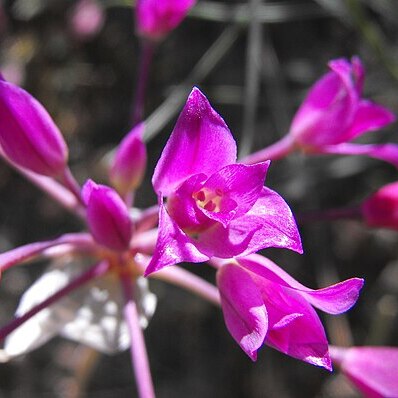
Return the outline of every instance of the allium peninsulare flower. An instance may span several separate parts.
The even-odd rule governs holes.
[[[364,202],[361,207],[362,216],[364,220],[369,226],[387,228],[398,230],[398,181],[384,186],[366,200]]]
[[[364,77],[364,68],[359,58],[353,57],[351,62],[345,59],[337,59],[329,62],[330,71],[319,80],[310,90],[307,96],[295,115],[291,125],[289,135],[295,145],[309,153],[320,153],[366,155],[390,162],[398,167],[398,147],[392,144],[372,145],[353,144],[348,142],[367,132],[379,129],[391,123],[395,120],[394,114],[384,107],[367,100],[361,98],[363,89]]]
[[[159,199],[160,210],[159,219],[159,233],[155,252],[146,272],[148,274],[164,267],[184,261],[193,262],[203,262],[214,256],[224,258],[246,255],[267,247],[288,248],[301,253],[302,247],[296,224],[289,207],[278,194],[264,186],[264,180],[270,162],[264,162],[252,165],[236,164],[236,144],[225,122],[214,110],[199,89],[194,87],[156,166],[152,182]],[[168,200],[164,204],[164,196]]]
[[[132,235],[132,224],[127,207],[116,191],[104,185],[96,184],[92,180],[88,180],[82,190],[82,197],[87,207],[87,223],[90,231],[96,242],[114,251],[123,251],[128,249]]]
[[[67,163],[68,151],[66,144],[59,130],[48,113],[39,102],[23,89],[5,81],[0,77],[0,145],[6,156],[14,163],[19,166],[40,174],[54,177],[60,175],[64,172]]]
[[[346,311],[354,305],[357,300],[360,290],[363,285],[363,279],[354,278],[317,290],[309,289],[301,284],[275,264],[266,258],[257,254],[253,254],[246,257],[225,262],[217,271],[217,283],[220,293],[222,308],[226,325],[232,336],[249,357],[255,361],[257,357],[257,351],[264,343],[286,354],[309,363],[331,370],[331,363],[328,351],[328,343],[323,326],[313,306],[325,312],[332,314],[339,314]]]
[[[131,130],[122,141],[118,147],[112,164],[110,169],[109,176],[113,185],[122,196],[137,188],[141,183],[145,173],[147,158],[146,147],[142,139],[142,137],[144,130],[144,124],[140,123]]]
[[[398,347],[373,346],[355,347],[340,347],[330,346],[330,352],[333,363],[338,364],[343,373],[358,389],[366,398],[398,398]]]
[[[148,39],[157,41],[163,39],[169,32],[177,27],[185,17],[191,7],[195,4],[196,0],[137,0],[135,12],[136,18],[136,28],[138,35],[142,36]]]

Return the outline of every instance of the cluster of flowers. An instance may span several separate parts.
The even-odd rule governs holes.
[[[81,188],[74,178],[67,164],[68,150],[60,132],[43,106],[27,92],[1,78],[0,83],[0,145],[2,158],[83,221],[89,232],[69,233],[49,241],[33,243],[0,254],[0,271],[43,257],[52,259],[52,267],[23,295],[14,319],[0,329],[0,340],[5,340],[0,359],[5,361],[36,348],[58,333],[105,352],[115,352],[130,348],[140,397],[154,396],[141,332],[156,309],[156,298],[148,289],[147,280],[153,277],[182,286],[221,306],[227,329],[242,349],[252,360],[256,360],[258,350],[265,344],[295,358],[332,370],[332,361],[339,365],[360,389],[368,395],[398,396],[398,351],[393,348],[348,348],[329,347],[325,331],[314,307],[330,314],[339,314],[354,306],[363,285],[363,279],[354,278],[317,290],[302,285],[273,262],[256,252],[269,247],[284,248],[303,253],[300,237],[291,209],[279,194],[263,185],[271,160],[281,158],[297,148],[307,153],[360,154],[382,159],[398,166],[398,147],[394,145],[360,145],[347,142],[366,132],[381,128],[396,119],[388,109],[361,98],[365,72],[359,59],[354,57],[351,62],[342,58],[329,63],[330,71],[315,84],[296,114],[286,137],[272,146],[237,161],[236,143],[225,122],[197,87],[192,90],[155,168],[152,180],[159,204],[142,211],[134,207],[134,193],[142,181],[146,166],[146,149],[143,141],[144,123],[136,124],[117,149],[109,169],[109,185],[100,185],[89,179]],[[177,25],[193,5],[193,1],[142,1],[136,2],[137,31],[145,40],[158,41]],[[397,228],[397,184],[392,184],[366,200],[361,208],[363,219],[370,225]],[[206,262],[216,269],[216,287],[185,270],[172,266],[182,262]]]

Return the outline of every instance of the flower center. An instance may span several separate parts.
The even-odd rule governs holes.
[[[195,200],[198,206],[208,211],[215,212],[220,212],[223,193],[220,189],[213,190],[206,188],[202,188],[202,189],[192,194],[192,196]]]

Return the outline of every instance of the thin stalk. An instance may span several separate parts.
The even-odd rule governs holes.
[[[281,159],[291,153],[294,149],[294,142],[288,133],[281,139],[275,143],[263,149],[248,155],[239,160],[240,163],[251,164],[261,162],[267,160],[276,160]]]
[[[188,77],[172,91],[165,101],[148,117],[145,123],[146,126],[143,140],[147,142],[159,133],[162,129],[173,117],[180,109],[193,85],[201,83],[221,61],[231,48],[238,38],[241,31],[242,27],[236,24],[226,27],[220,35],[208,49],[192,70]]]
[[[154,273],[152,277],[175,285],[183,288],[193,293],[215,305],[220,307],[220,296],[217,287],[190,272],[176,266],[164,269]]]
[[[261,0],[250,0],[249,8],[250,12],[250,22],[247,41],[246,70],[245,71],[245,87],[242,135],[239,147],[239,157],[244,157],[250,153],[254,141],[257,109],[260,85],[260,59],[262,44],[262,26],[257,17],[258,8],[261,4]]]
[[[164,268],[150,275],[150,278],[157,279],[183,288],[188,291],[192,292],[217,306],[220,306],[220,299],[217,287],[198,276],[177,266]],[[136,258],[136,266],[138,267],[138,271],[142,274],[144,273],[149,261],[149,257],[140,256],[141,258]]]
[[[80,204],[84,206],[84,204],[81,197],[81,188],[79,184],[76,180],[69,168],[66,168],[62,176],[61,177],[61,181],[64,185],[76,198]]]
[[[7,325],[0,329],[0,342],[8,335],[21,325],[30,319],[42,310],[48,307],[72,292],[78,288],[94,279],[103,275],[109,270],[109,262],[102,261],[89,269],[85,272],[73,280],[60,290],[50,296],[45,300],[32,308],[24,314],[15,318],[9,323]]]
[[[155,50],[156,43],[152,42],[148,40],[142,40],[141,44],[140,63],[138,72],[134,103],[132,111],[132,127],[133,127],[143,120],[144,110],[144,106],[149,74],[150,68]]]
[[[91,235],[84,233],[69,233],[71,234],[66,234],[54,240],[38,242],[33,243],[21,246],[0,254],[0,273],[16,265],[19,265],[35,259],[42,255],[46,254],[49,249],[57,248],[61,246],[70,246],[72,250],[79,252],[95,252],[97,247],[92,238]]]
[[[140,213],[138,218],[135,223],[136,231],[142,232],[150,229],[157,225],[159,217],[159,205],[155,205],[145,209]]]
[[[124,313],[124,317],[129,331],[131,343],[130,348],[131,358],[138,390],[138,394],[140,398],[154,398],[155,394],[144,337],[139,321],[139,315],[136,303],[134,299],[134,295],[132,283],[129,273],[120,274],[120,280],[122,287],[125,300]]]

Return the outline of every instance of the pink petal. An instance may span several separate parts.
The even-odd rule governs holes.
[[[266,344],[271,346],[288,355],[312,364],[318,366],[331,370],[331,363],[328,352],[328,344],[323,326],[314,310],[311,306],[301,295],[294,291],[252,274],[252,277],[261,291],[262,297],[268,313],[269,325],[268,333],[266,339]]]
[[[199,232],[209,227],[215,223],[215,221],[207,217],[199,206],[194,198],[194,194],[202,188],[207,176],[203,174],[198,174],[189,178],[180,185],[176,192],[169,196],[167,203],[167,212],[178,225],[181,230],[190,230],[190,233]]]
[[[303,285],[270,260],[262,256],[255,254],[243,258],[239,258],[239,264],[243,267],[258,275],[272,282],[295,290],[311,304],[325,312],[332,314],[339,314],[348,310],[355,304],[358,298],[360,289],[362,288],[364,281],[359,278],[352,278],[325,288],[314,290]]]
[[[223,167],[236,162],[236,144],[226,124],[217,112],[212,108],[207,99],[198,88],[194,88],[188,98],[175,127],[164,149],[156,167],[152,181],[156,193],[162,192],[167,197],[185,180],[195,174],[203,173],[209,176]]]
[[[122,141],[118,147],[112,164],[110,170],[110,179],[112,183],[116,188],[120,194],[124,195],[138,187],[141,183],[144,176],[146,166],[147,158],[146,148],[142,138],[144,130],[144,124],[140,123],[131,130]]]
[[[243,222],[244,216],[230,223],[228,227],[224,227],[219,223],[210,228],[199,235],[195,243],[200,252],[204,253],[209,257],[229,258],[242,255],[248,251],[254,235],[263,226],[256,220],[252,220],[248,223]]]
[[[19,166],[42,175],[53,176],[59,175],[65,170],[68,154],[68,150],[65,142],[59,130],[47,112],[41,104],[26,91],[3,80],[0,80],[0,144],[7,157]]]
[[[233,164],[226,166],[219,171],[215,173],[205,182],[204,187],[214,191],[220,191],[223,198],[228,198],[233,200],[237,206],[233,209],[234,213],[233,218],[237,218],[245,214],[256,202],[260,195],[264,185],[265,176],[270,163],[269,161],[252,165],[237,164]],[[212,218],[212,213],[217,216],[217,213],[204,211],[206,215]],[[223,214],[222,201],[221,204],[221,209],[219,213]]]
[[[197,241],[197,246],[201,252],[206,253],[209,257],[214,256],[222,258],[226,258],[239,256],[244,256],[265,248],[272,247],[287,248],[302,253],[302,248],[299,234],[296,224],[289,207],[283,199],[275,192],[267,188],[263,188],[261,195],[251,210],[241,217],[232,220],[226,228],[219,224],[212,227],[200,234]]]
[[[268,325],[267,314],[261,295],[256,285],[251,278],[248,272],[233,264],[228,264],[221,267],[217,273],[217,284],[219,288],[221,300],[221,304],[227,329],[235,340],[250,358],[255,361],[257,357],[257,351],[262,345],[267,332]]]
[[[364,133],[380,129],[394,122],[396,119],[395,115],[385,107],[378,105],[366,100],[362,100],[359,105],[355,114],[354,119],[350,128],[346,134],[347,140],[351,140],[359,136]]]
[[[179,25],[188,12],[191,7],[195,4],[195,0],[137,0],[135,13],[136,15],[136,28],[138,34],[153,40],[158,40],[162,38]]]
[[[227,228],[217,225],[212,227],[200,234],[197,245],[200,251],[209,255],[224,258],[240,256],[244,256],[265,248],[272,247],[287,248],[302,253],[302,249],[301,242],[297,227],[289,207],[286,203],[276,192],[264,187],[260,197],[250,211],[241,217],[235,219],[230,222]]]
[[[87,222],[91,233],[96,241],[100,244],[107,247],[112,250],[123,251],[128,249],[132,235],[132,222],[127,208],[125,204],[118,194],[112,189],[106,186],[97,184],[88,179],[82,190],[82,196],[87,206]]]
[[[333,144],[346,141],[345,132],[352,122],[358,103],[358,96],[349,76],[348,76],[341,70],[342,68],[334,68],[339,70],[339,74],[334,71],[330,72],[318,81],[312,88],[297,112],[292,122],[290,132],[293,136],[298,144],[304,147],[317,147],[328,144]]]
[[[268,247],[286,248],[301,253],[303,252],[300,237],[295,220],[289,207],[282,197],[274,191],[264,187],[260,197],[250,211],[230,224],[230,229],[240,229],[244,228],[248,229],[252,224],[256,229],[254,235],[247,248],[241,255],[243,256]]]
[[[330,347],[330,351],[333,361],[339,364],[343,372],[366,397],[386,397],[391,398],[398,397],[398,348],[394,347],[372,347],[354,347],[350,348],[336,347]]]
[[[206,261],[210,258],[209,257],[201,253],[189,237],[181,230],[173,219],[169,215],[166,210],[162,200],[160,197],[159,206],[159,233],[154,254],[145,272],[145,276],[157,271],[167,266],[173,265],[184,261],[196,263]]]
[[[390,228],[398,231],[398,182],[385,185],[363,202],[361,209],[363,217],[367,225],[374,227]]]
[[[360,144],[343,143],[336,145],[327,145],[320,148],[317,152],[322,153],[344,155],[364,155],[385,161],[393,165],[398,168],[398,145],[394,144],[368,144],[370,145]]]

